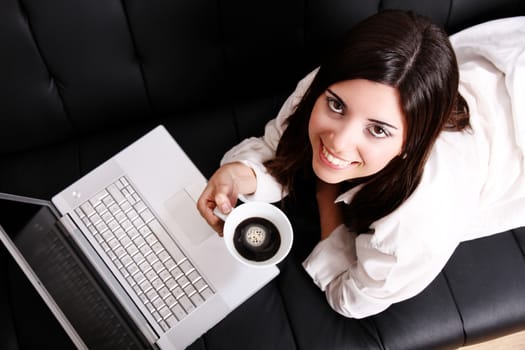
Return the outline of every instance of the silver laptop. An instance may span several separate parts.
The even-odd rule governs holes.
[[[184,349],[276,276],[279,271],[277,267],[255,268],[243,265],[229,255],[222,239],[215,234],[198,213],[195,203],[206,183],[205,178],[163,127],[159,126],[52,198],[52,202],[0,193],[0,238],[78,348],[101,349],[132,349],[137,348]]]

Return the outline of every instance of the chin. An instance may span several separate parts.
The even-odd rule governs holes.
[[[315,176],[324,182],[330,184],[335,184],[343,182],[349,179],[349,178],[344,177],[340,176],[335,176],[335,174],[329,173],[325,171],[318,169],[314,166],[313,169]]]

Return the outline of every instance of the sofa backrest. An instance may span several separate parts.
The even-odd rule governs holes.
[[[0,5],[0,156],[16,157],[17,153],[28,152],[68,142],[105,131],[141,123],[152,124],[165,121],[180,125],[180,134],[186,149],[194,152],[198,162],[208,175],[225,149],[242,138],[262,132],[262,127],[267,120],[273,117],[284,97],[292,90],[299,79],[317,65],[323,52],[339,36],[360,20],[382,9],[391,8],[411,9],[431,17],[452,33],[467,26],[490,19],[525,13],[524,1],[520,0],[379,1],[317,0],[269,0],[258,2],[235,0],[201,0],[181,1],[159,0],[140,1],[92,0],[4,0]],[[207,127],[229,139],[207,155],[204,149],[197,150],[203,142],[199,137],[190,138],[186,135]],[[0,178],[0,192],[14,188],[2,182],[12,180]],[[83,168],[89,168],[102,159],[96,159]],[[193,124],[193,129],[184,125]]]

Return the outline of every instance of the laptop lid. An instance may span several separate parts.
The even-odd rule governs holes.
[[[68,233],[50,202],[31,198],[0,193],[0,239],[62,326],[78,349],[148,349],[150,345],[129,319],[93,270],[85,263],[85,259],[68,237]]]

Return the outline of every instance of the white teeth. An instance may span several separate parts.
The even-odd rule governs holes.
[[[331,155],[323,145],[322,148],[322,152],[325,158],[332,164],[338,167],[346,167],[350,165],[351,163],[352,162],[342,160]]]

